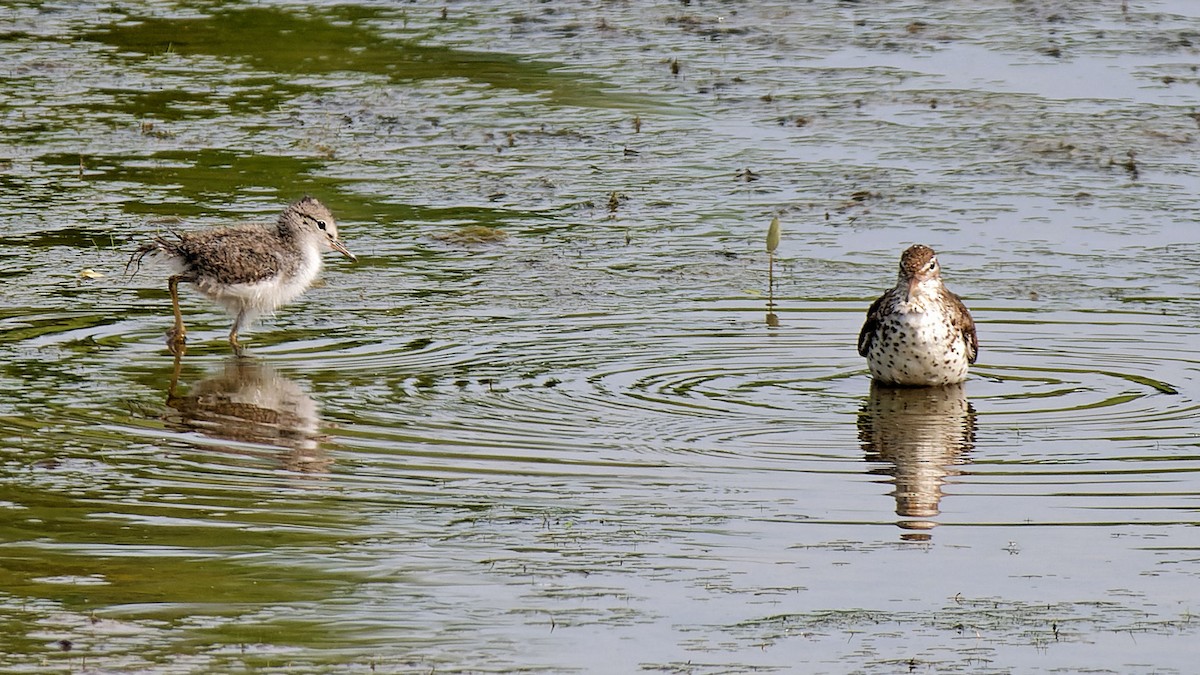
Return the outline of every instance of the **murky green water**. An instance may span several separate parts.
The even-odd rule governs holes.
[[[1187,2],[743,3],[683,3],[293,4],[285,3],[15,4],[0,11],[0,243],[0,669],[13,672],[1070,672],[1189,673],[1200,611],[1200,404],[1198,181],[1200,9]],[[226,317],[192,293],[184,300],[191,348],[177,364],[163,346],[171,312],[162,268],[122,274],[136,243],[157,231],[268,217],[305,192],[332,206],[359,264],[329,257],[325,284],[247,333],[248,359],[230,358]],[[873,392],[853,343],[868,302],[892,282],[898,252],[915,240],[937,247],[951,287],[965,297],[980,325],[981,361],[964,388],[935,392]],[[776,266],[775,326],[768,325],[764,236],[774,214],[785,226]],[[508,237],[472,244],[454,235],[472,224],[502,229]]]

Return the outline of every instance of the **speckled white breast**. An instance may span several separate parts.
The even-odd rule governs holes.
[[[935,386],[961,382],[967,377],[969,366],[967,347],[960,332],[940,315],[927,312],[913,303],[908,306],[901,304],[898,312],[889,314],[878,327],[868,358],[869,369],[873,377],[887,384],[921,386]]]

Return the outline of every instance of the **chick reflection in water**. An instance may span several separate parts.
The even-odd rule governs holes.
[[[859,439],[868,461],[887,462],[892,465],[872,472],[892,476],[895,484],[896,513],[904,519],[897,524],[904,529],[927,530],[937,525],[930,519],[938,514],[944,479],[955,472],[953,466],[963,461],[963,454],[975,447],[976,415],[961,384],[938,387],[906,388],[874,384],[858,418]]]
[[[308,473],[328,473],[332,461],[319,445],[323,437],[319,432],[321,424],[317,403],[294,382],[280,375],[266,364],[248,357],[234,357],[224,364],[222,372],[199,381],[185,393],[179,393],[180,357],[176,354],[173,373],[166,402],[171,410],[163,417],[168,425],[184,431],[197,432],[209,437],[239,444],[220,448],[230,453],[279,461],[286,470]],[[257,450],[240,444],[268,445],[284,449],[284,454]]]

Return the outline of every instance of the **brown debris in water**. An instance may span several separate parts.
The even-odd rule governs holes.
[[[436,233],[432,235],[436,240],[459,245],[471,245],[495,243],[507,239],[509,235],[502,230],[481,225],[469,225],[447,232]]]

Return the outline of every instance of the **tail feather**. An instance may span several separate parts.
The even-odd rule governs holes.
[[[177,239],[172,240],[158,234],[152,236],[150,241],[140,244],[131,256],[125,267],[126,276],[133,276],[139,271],[143,260],[147,255],[155,256],[160,255],[167,257],[176,257],[180,255],[182,239],[177,233],[172,232]],[[133,273],[130,272],[130,267],[133,267]]]

